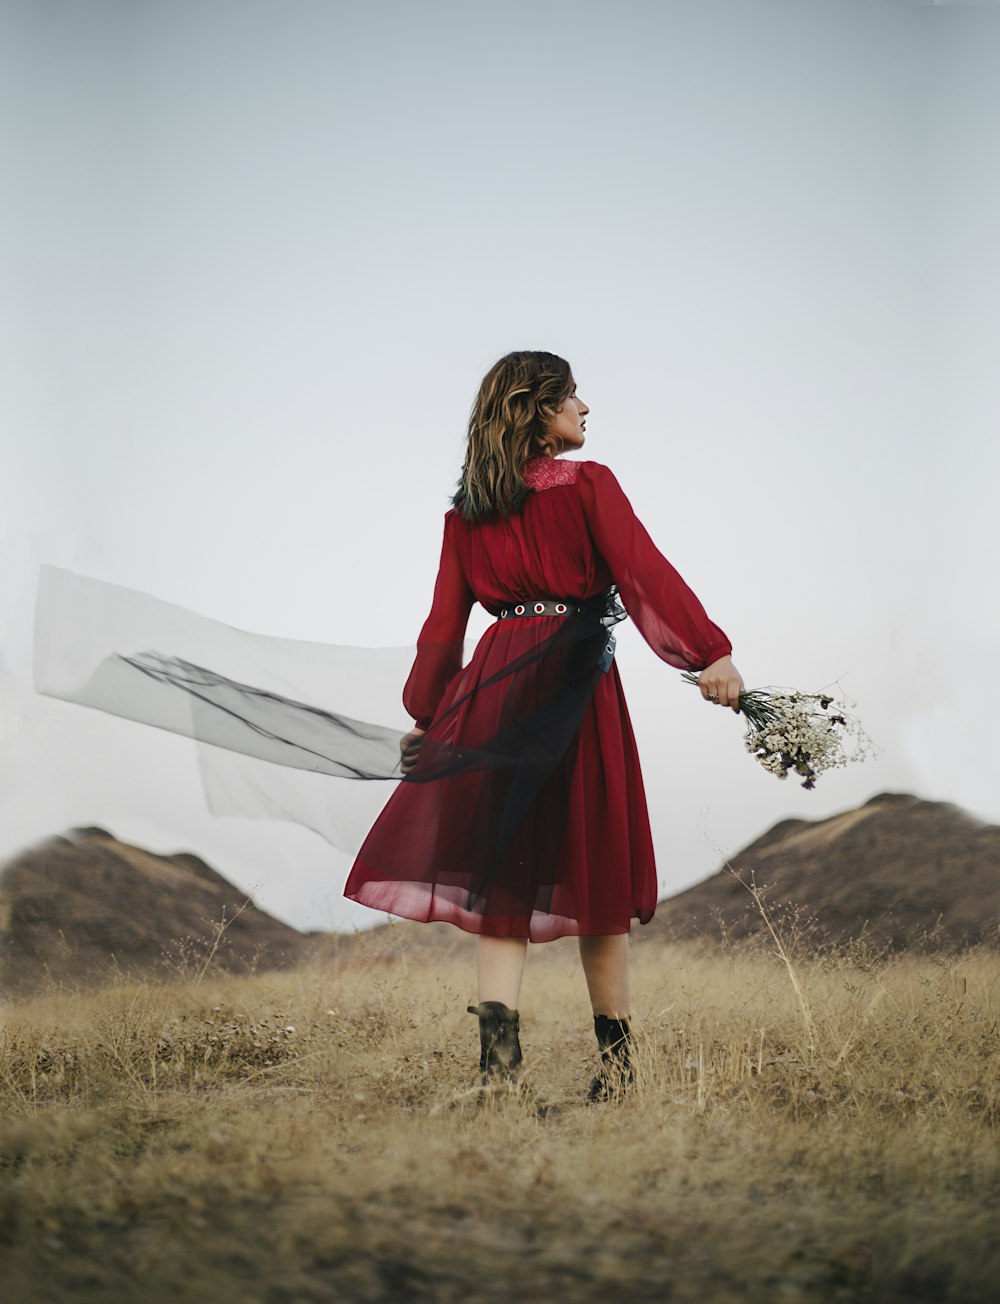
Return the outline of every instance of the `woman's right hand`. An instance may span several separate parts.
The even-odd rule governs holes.
[[[402,757],[401,768],[404,773],[408,773],[416,766],[421,740],[427,730],[415,725],[411,731],[402,737],[399,744]]]
[[[727,655],[718,659],[703,670],[699,676],[698,685],[704,699],[723,706],[728,706],[736,713],[740,712],[739,697],[744,690],[744,683],[730,656]]]

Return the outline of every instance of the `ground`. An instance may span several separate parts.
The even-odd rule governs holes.
[[[478,1100],[473,940],[455,931],[454,946],[413,952],[365,940],[295,972],[158,984],[125,982],[93,992],[48,994],[7,1008],[0,1058],[0,1249],[8,1300],[21,1301],[424,1301],[530,1300],[617,1301],[983,1301],[995,1299],[1000,1172],[996,953],[878,957],[861,948],[813,955],[787,938],[784,959],[771,946],[635,948],[632,1009],[640,1082],[620,1103],[587,1104],[597,1045],[575,946],[570,940],[530,948],[520,1008],[527,1091]]]

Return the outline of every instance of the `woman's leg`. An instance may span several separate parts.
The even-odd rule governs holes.
[[[631,1054],[632,1042],[629,1020],[629,934],[579,937],[580,952],[593,1007],[595,1034],[600,1048],[601,1060],[598,1072],[591,1081],[588,1096],[590,1101],[607,1101],[618,1098],[635,1080]]]
[[[594,1014],[622,1020],[628,1016],[630,999],[629,976],[629,933],[611,935],[579,936],[579,947]]]
[[[478,980],[478,996],[480,1003],[487,1001],[500,1001],[512,1009],[517,1008],[527,948],[527,938],[497,937],[481,934],[478,939],[477,958]]]

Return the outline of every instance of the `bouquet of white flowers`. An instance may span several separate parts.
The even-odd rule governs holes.
[[[878,750],[864,731],[857,717],[851,715],[846,702],[825,694],[812,694],[790,689],[770,687],[742,692],[738,703],[747,723],[745,746],[768,772],[784,780],[792,770],[803,778],[802,788],[814,789],[817,775],[823,771],[866,759]],[[682,676],[687,682],[698,685],[698,676],[686,671]],[[846,750],[844,744],[847,738],[855,740],[852,750]]]

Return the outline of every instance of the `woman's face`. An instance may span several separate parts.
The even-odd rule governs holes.
[[[577,396],[575,383],[572,392],[557,409],[547,428],[549,435],[560,438],[564,450],[577,449],[581,448],[585,441],[585,419],[590,408]]]

